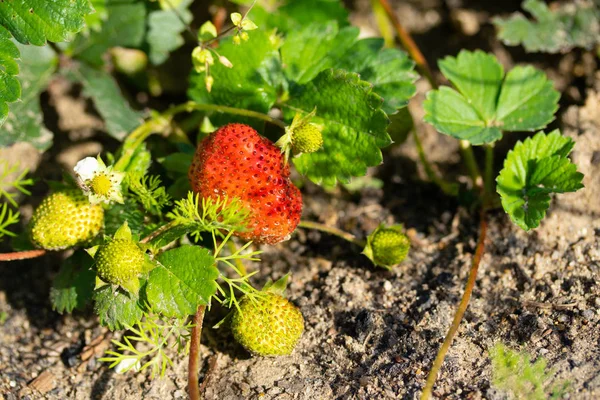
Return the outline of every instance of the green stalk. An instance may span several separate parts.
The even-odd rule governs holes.
[[[434,182],[445,194],[452,196],[458,196],[458,185],[448,182],[442,178],[437,175],[427,157],[415,128],[413,128],[412,132],[415,143],[420,160],[430,181]]]
[[[366,247],[366,242],[357,238],[353,235],[340,229],[315,222],[303,220],[301,220],[298,227],[317,230],[330,234],[334,235],[341,238],[362,248]]]
[[[493,196],[495,187],[494,182],[494,144],[488,144],[484,146],[485,152],[485,159],[484,182],[484,204],[488,204],[491,200],[492,195]]]
[[[474,187],[480,187],[481,189],[483,183],[481,174],[470,143],[465,140],[460,140],[459,144],[463,160],[468,169],[471,178],[473,183]]]

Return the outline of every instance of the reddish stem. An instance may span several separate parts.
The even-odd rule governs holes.
[[[48,252],[42,249],[37,250],[33,250],[17,252],[7,253],[0,253],[0,262],[5,261],[13,261],[29,259],[36,258],[42,256]]]
[[[487,230],[487,222],[485,209],[482,209],[480,217],[480,230],[479,237],[472,263],[468,279],[464,293],[457,309],[451,326],[447,333],[443,343],[439,350],[433,365],[430,371],[423,391],[421,396],[421,400],[426,400],[431,397],[434,385],[446,355],[458,330],[463,317],[468,305],[475,283],[481,259],[484,253]]]
[[[193,325],[190,340],[190,348],[188,370],[188,387],[190,400],[201,400],[199,385],[198,371],[200,366],[200,350],[201,334],[204,314],[205,312],[206,306],[200,304],[193,319]]]

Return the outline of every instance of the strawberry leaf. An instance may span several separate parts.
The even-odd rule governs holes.
[[[210,74],[215,79],[210,93],[206,90],[205,79],[205,73],[194,73],[190,78],[190,88],[188,92],[191,99],[199,103],[219,104],[262,112],[268,112],[276,101],[279,89],[282,84],[281,64],[278,50],[279,44],[279,38],[273,33],[257,30],[251,32],[250,40],[239,45],[233,44],[231,40],[224,40],[218,50],[220,55],[227,57],[234,66],[229,68],[217,62],[211,67]]]
[[[113,77],[109,73],[91,68],[84,64],[80,64],[77,69],[72,70],[71,75],[83,84],[84,90],[84,95],[92,99],[97,110],[104,120],[106,125],[106,131],[114,138],[121,141],[134,129],[141,124],[142,120],[141,114],[131,108]]]
[[[94,287],[96,274],[91,268],[94,260],[84,251],[77,251],[63,262],[50,290],[50,298],[53,310],[61,314],[71,312],[75,309],[83,309],[91,300]]]
[[[391,139],[386,131],[389,121],[382,107],[383,99],[372,91],[372,87],[368,82],[362,81],[358,75],[341,70],[330,69],[322,72],[312,81],[304,85],[294,85],[290,91],[290,99],[284,106],[286,119],[290,122],[297,110],[302,110],[307,114],[317,107],[317,115],[313,121],[323,124],[323,147],[315,153],[301,155],[293,160],[299,171],[309,177],[312,181],[330,186],[338,181],[347,182],[353,177],[366,175],[367,167],[378,165],[382,162],[382,154],[380,148],[391,144]]]
[[[19,72],[19,66],[16,60],[21,55],[16,45],[12,42],[10,33],[0,25],[0,127],[4,123],[8,115],[9,108],[7,103],[11,103],[17,101],[21,95],[21,86],[16,76]],[[2,140],[3,134],[0,138]]]
[[[107,17],[100,27],[90,32],[89,35],[78,35],[70,46],[66,52],[76,58],[84,61],[94,66],[100,66],[104,64],[103,56],[108,49],[118,46],[130,48],[138,48],[142,46],[146,32],[146,18],[147,14],[145,2],[138,0],[106,0],[105,11]]]
[[[297,83],[304,84],[315,78],[319,73],[325,69],[333,67],[337,64],[337,60],[345,54],[355,42],[359,32],[359,28],[353,27],[339,28],[336,22],[332,21],[327,23],[312,23],[300,30],[289,32],[281,49],[282,62],[285,66],[284,71],[288,79]]]
[[[554,88],[543,72],[530,67],[517,67],[508,72],[505,77],[502,67],[494,56],[480,51],[471,52],[462,50],[456,57],[447,57],[438,63],[445,76],[449,79],[457,90],[446,87],[430,91],[424,103],[425,115],[424,120],[433,125],[438,131],[461,140],[466,140],[475,145],[494,142],[502,137],[502,131],[531,131],[542,128],[552,121],[558,106],[559,93]]]
[[[94,11],[88,0],[13,0],[0,2],[0,25],[6,27],[18,41],[24,44],[44,45],[47,40],[54,42],[61,42],[67,40],[70,34],[80,31],[84,26],[84,17]]]
[[[516,13],[508,19],[496,18],[492,21],[498,29],[498,37],[506,44],[512,46],[522,44],[528,52],[537,52],[541,51],[550,53],[567,52],[576,47],[591,49],[600,42],[600,2],[576,2],[572,4],[565,3],[561,6],[555,7],[551,10],[545,2],[538,0],[525,0],[522,5],[523,9],[527,11],[534,17],[533,21],[528,19],[520,13]]]
[[[313,79],[322,71],[329,68],[342,69],[360,74],[361,79],[370,83],[374,86],[373,90],[384,98],[384,111],[389,114],[394,113],[397,109],[405,106],[416,91],[414,83],[418,75],[413,71],[414,64],[405,52],[395,49],[383,49],[383,39],[366,39],[357,41],[358,29],[351,27],[339,29],[335,22],[327,23],[312,23],[298,30],[289,33],[281,50],[282,62],[285,67],[284,71],[288,79],[297,83],[306,83]]]
[[[344,7],[342,2],[338,0],[286,0],[279,3],[275,13],[271,10],[266,10],[258,5],[254,6],[250,14],[251,19],[261,28],[277,28],[279,32],[288,33],[299,30],[312,23],[323,23],[331,21],[337,22],[339,26],[345,26],[349,25],[349,13]],[[246,4],[251,4],[253,1],[247,1]]]
[[[110,285],[104,285],[94,291],[93,298],[95,302],[94,310],[99,317],[100,322],[103,326],[107,326],[111,330],[119,330],[133,326],[143,318],[143,310],[139,303],[139,299],[133,295],[119,288],[114,288]]]
[[[216,279],[220,275],[215,265],[215,260],[208,250],[200,247],[187,245],[164,252],[156,257],[159,265],[151,271],[146,291],[148,300],[153,310],[169,317],[181,317],[192,315],[196,312],[198,305],[208,305],[217,288]]]
[[[183,0],[177,6],[175,10],[171,9],[153,11],[148,14],[148,31],[146,39],[149,46],[149,50],[148,55],[151,63],[155,65],[161,64],[167,60],[169,53],[183,45],[184,40],[181,34],[185,31],[186,27],[181,19],[188,25],[191,21],[193,16],[188,9],[193,0]]]
[[[549,206],[551,193],[558,193],[573,192],[583,187],[582,183],[583,175],[577,171],[577,167],[567,158],[573,147],[574,143],[570,138],[563,136],[556,130],[548,134],[541,132],[523,142],[519,141],[508,154],[497,180],[497,190],[501,197],[503,207],[513,221],[526,231],[537,227],[544,217]]]
[[[18,62],[18,67],[20,72],[18,77],[22,87],[21,101],[12,104],[0,136],[0,146],[8,146],[18,142],[28,142],[40,151],[45,151],[51,146],[53,135],[44,125],[40,105],[40,95],[45,89],[58,64],[58,58],[55,52],[48,46],[41,47],[22,45],[17,43],[16,46],[20,53],[20,58]],[[0,77],[2,72],[0,67]]]

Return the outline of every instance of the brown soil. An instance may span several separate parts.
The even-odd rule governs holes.
[[[202,352],[203,362],[201,378],[210,377],[205,389],[206,399],[361,399],[414,398],[420,394],[432,362],[448,328],[465,283],[477,238],[477,219],[451,199],[443,196],[436,187],[422,180],[411,140],[386,152],[384,164],[370,173],[385,182],[384,189],[365,189],[353,195],[340,189],[329,193],[309,183],[304,186],[305,218],[337,226],[362,237],[382,222],[403,222],[411,235],[412,249],[406,262],[391,272],[372,267],[360,251],[339,239],[314,231],[299,230],[288,243],[265,248],[256,281],[257,286],[291,271],[293,279],[287,294],[301,309],[306,321],[305,335],[292,356],[273,359],[252,357],[231,339],[228,329],[204,329]],[[545,357],[560,379],[570,380],[570,399],[600,399],[600,76],[595,70],[598,59],[583,51],[554,56],[525,54],[520,48],[506,48],[496,41],[490,17],[518,9],[519,2],[502,2],[502,6],[472,1],[414,1],[397,2],[399,13],[431,61],[464,48],[481,48],[496,53],[506,66],[528,61],[545,70],[563,93],[558,121],[552,124],[577,141],[572,158],[586,176],[584,190],[557,198],[540,228],[527,234],[511,223],[501,210],[490,214],[489,234],[474,294],[460,330],[444,364],[434,392],[438,398],[504,399],[508,397],[491,386],[490,348],[498,342]],[[151,380],[147,374],[116,374],[94,358],[81,362],[83,348],[100,337],[99,353],[109,338],[90,312],[61,316],[51,311],[48,299],[49,286],[63,255],[51,255],[33,261],[1,265],[0,271],[0,334],[0,398],[101,399],[185,399],[187,359],[175,355],[175,366],[161,379]],[[103,135],[96,115],[60,80],[48,91],[46,118],[55,117],[56,146],[43,159],[37,177],[58,179],[61,167],[71,167],[75,160],[115,145]],[[429,153],[443,172],[463,174],[453,141],[434,132],[429,126],[417,125]],[[367,1],[357,2],[354,20],[368,32],[374,27]],[[419,94],[410,106],[417,120],[426,83],[419,82]],[[513,135],[496,150],[499,161],[520,135]],[[29,158],[32,166],[41,161],[34,150],[20,149],[19,159]],[[222,317],[223,311],[215,308],[204,326],[211,326]],[[44,185],[36,186],[33,204],[45,193]],[[22,206],[24,216],[31,215],[32,204]],[[3,157],[18,153],[6,150]]]

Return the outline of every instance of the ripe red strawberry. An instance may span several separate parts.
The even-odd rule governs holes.
[[[291,182],[289,165],[285,163],[280,149],[267,139],[261,136],[252,128],[243,124],[229,124],[212,133],[200,143],[196,151],[188,176],[193,190],[204,198],[221,196],[238,197],[251,213],[247,231],[236,233],[241,238],[261,243],[274,244],[288,239],[298,224],[300,219],[302,208],[302,200],[300,192]]]

